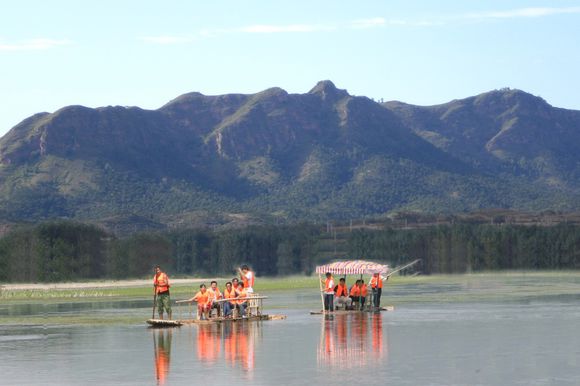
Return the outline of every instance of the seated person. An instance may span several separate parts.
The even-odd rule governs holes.
[[[349,298],[348,291],[345,280],[345,278],[341,278],[338,285],[334,289],[335,295],[334,302],[334,306],[336,310],[340,305],[345,305],[345,309],[351,309],[352,304],[352,300]]]
[[[200,319],[208,319],[208,314],[211,304],[211,300],[210,295],[206,288],[206,284],[200,284],[200,291],[198,291],[194,297],[187,300],[190,301],[197,301],[197,306],[198,314],[200,315]]]
[[[364,281],[364,280],[361,279],[360,282],[360,286],[361,304],[361,309],[363,309],[365,304],[366,299],[368,295],[368,288]]]
[[[223,302],[224,306],[224,315],[227,319],[232,317],[232,310],[236,308],[237,306],[237,301],[234,299],[237,297],[236,290],[232,287],[232,283],[231,282],[227,282],[226,284],[226,288],[224,290],[224,299],[232,299],[227,301]]]
[[[243,317],[245,316],[245,312],[248,304],[247,299],[248,295],[242,283],[238,282],[238,287],[236,291],[237,299],[236,303],[240,313],[240,316]]]
[[[210,299],[211,303],[209,313],[210,317],[212,312],[213,308],[217,309],[217,317],[221,316],[221,303],[218,303],[215,301],[223,298],[223,296],[218,287],[216,281],[211,281],[210,285],[210,289],[208,289],[208,293],[210,294]]]
[[[351,287],[349,294],[349,296],[352,302],[354,308],[355,303],[356,304],[361,304],[361,309],[364,304],[364,298],[362,298],[361,293],[361,280],[359,279],[360,280],[356,280],[355,284]]]

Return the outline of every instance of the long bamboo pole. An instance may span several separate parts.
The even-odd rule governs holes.
[[[320,272],[319,275],[319,282],[320,290],[322,305],[322,311],[324,316],[326,313],[325,307],[324,304],[324,297],[322,285],[322,278]]]
[[[387,278],[398,272],[411,266],[415,264],[421,260],[419,259],[417,259],[403,266],[388,274],[385,278]]]

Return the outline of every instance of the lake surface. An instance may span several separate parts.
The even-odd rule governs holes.
[[[332,318],[308,314],[308,309],[315,309],[320,298],[317,292],[298,291],[272,293],[270,303],[287,305],[269,311],[288,315],[286,320],[255,323],[242,322],[225,325],[187,326],[170,329],[150,329],[143,323],[100,325],[28,325],[4,323],[7,317],[45,314],[52,315],[133,314],[148,318],[151,314],[150,303],[146,300],[49,304],[5,304],[0,306],[0,385],[182,385],[199,384],[222,385],[303,385],[307,383],[353,385],[580,385],[580,299],[578,287],[572,286],[569,294],[508,298],[491,301],[447,301],[427,302],[415,301],[398,303],[394,312],[336,315]],[[433,284],[427,289],[431,293],[462,292],[459,288]],[[390,300],[387,292],[383,304],[391,304]]]

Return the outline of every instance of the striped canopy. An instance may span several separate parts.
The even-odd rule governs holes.
[[[316,273],[320,273],[323,274],[329,272],[333,274],[340,274],[344,275],[349,274],[375,274],[373,273],[387,274],[389,270],[388,265],[384,265],[373,262],[358,260],[352,260],[350,261],[340,261],[316,267]]]

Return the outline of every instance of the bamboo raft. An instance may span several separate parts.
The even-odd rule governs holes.
[[[375,309],[353,310],[344,310],[326,311],[322,310],[314,311],[310,311],[311,316],[312,315],[321,315],[325,314],[332,315],[342,315],[355,313],[370,312],[377,312],[394,311],[394,306],[384,306],[386,307],[381,307],[377,310]]]
[[[191,325],[192,324],[204,325],[209,324],[217,324],[233,322],[257,321],[280,320],[286,319],[285,315],[276,314],[270,315],[262,313],[262,300],[268,298],[265,296],[253,295],[246,298],[250,303],[248,309],[251,313],[243,317],[239,316],[228,317],[216,316],[205,319],[196,318],[180,319],[174,320],[154,319],[154,318],[146,320],[146,323],[153,327],[178,327],[187,324]],[[192,303],[188,300],[175,301],[177,304]],[[219,304],[229,300],[228,299],[221,299],[214,302]],[[191,306],[188,314],[191,314]]]
[[[286,315],[276,314],[271,315],[265,314],[255,315],[244,317],[224,318],[226,317],[215,317],[208,319],[187,319],[173,320],[153,319],[149,319],[145,322],[154,327],[177,327],[188,324],[198,324],[202,325],[207,324],[218,324],[232,322],[260,321],[277,320],[281,320],[286,319]]]

